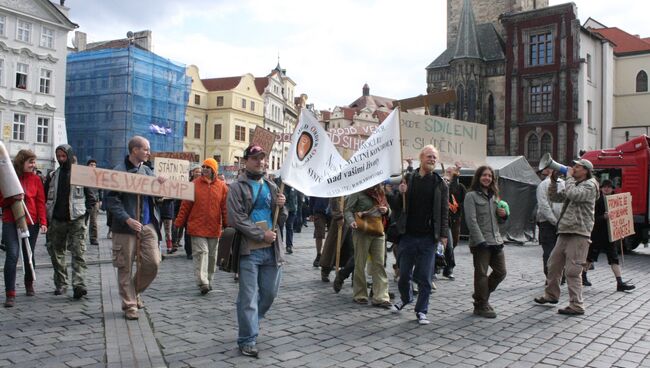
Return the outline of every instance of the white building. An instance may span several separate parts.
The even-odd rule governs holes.
[[[578,117],[581,123],[575,125],[575,146],[579,150],[593,150],[611,147],[611,132],[613,125],[614,114],[613,105],[614,83],[614,63],[613,44],[601,35],[586,28],[582,27],[580,31],[580,54],[581,66],[578,80],[579,82]]]
[[[295,82],[286,75],[286,70],[281,68],[279,64],[266,77],[256,78],[255,83],[257,89],[264,100],[264,128],[275,133],[292,133],[297,122],[298,113],[295,106],[294,99]],[[275,143],[267,161],[270,170],[274,171],[279,169],[284,161],[288,152],[289,143]]]
[[[64,107],[65,99],[67,40],[68,32],[79,27],[68,19],[67,14],[69,9],[61,4],[55,4],[47,0],[0,0],[0,137],[7,147],[12,158],[20,149],[31,149],[38,157],[37,164],[39,169],[53,169],[55,164],[54,149],[58,144],[67,142]]]

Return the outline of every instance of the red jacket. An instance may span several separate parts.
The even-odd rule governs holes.
[[[223,181],[216,179],[211,182],[205,177],[201,177],[193,181],[195,190],[195,198],[194,202],[183,200],[178,214],[175,221],[175,227],[180,228],[187,224],[187,233],[192,236],[210,238],[217,238],[221,236],[222,231],[222,227],[227,226],[227,212],[226,203],[228,188]]]
[[[38,224],[47,226],[44,186],[41,180],[36,174],[32,173],[26,172],[19,179],[25,193],[24,201],[32,220]],[[0,194],[0,202],[3,209],[2,218],[3,222],[8,223],[14,223],[15,221],[13,214],[11,210],[11,205],[15,202],[12,198],[6,199]],[[32,224],[27,217],[27,223],[30,225],[34,225]]]

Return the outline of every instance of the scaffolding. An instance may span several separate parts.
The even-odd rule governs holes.
[[[79,163],[84,164],[90,159],[95,159],[99,167],[111,168],[121,162],[128,153],[127,146],[129,138],[139,134],[149,140],[152,151],[182,151],[185,114],[192,79],[186,75],[184,66],[132,45],[126,48],[78,52],[69,53],[67,60],[66,99],[66,120],[68,139],[76,154]]]

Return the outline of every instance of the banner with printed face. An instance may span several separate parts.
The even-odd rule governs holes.
[[[487,130],[485,125],[435,116],[401,113],[401,128],[403,158],[412,158],[418,160],[421,149],[426,145],[433,144],[439,151],[440,155],[438,162],[447,165],[453,165],[458,162],[467,168],[476,168],[484,164],[487,154],[486,146]]]
[[[392,175],[401,174],[401,157],[400,153],[398,111],[393,111],[389,116],[361,146],[357,152],[347,162],[342,158],[325,131],[310,111],[302,109],[298,125],[294,133],[288,155],[281,169],[280,175],[283,181],[308,196],[314,196],[327,198],[347,195],[364,190],[382,182]]]

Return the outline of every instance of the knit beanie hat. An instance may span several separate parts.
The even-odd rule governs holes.
[[[218,166],[219,166],[216,160],[212,158],[207,158],[209,159],[204,160],[203,165],[208,166],[213,170],[213,174],[216,175],[218,174]]]

